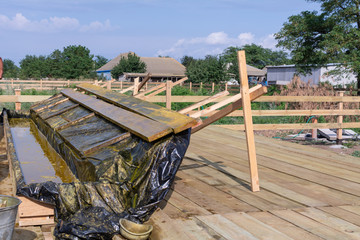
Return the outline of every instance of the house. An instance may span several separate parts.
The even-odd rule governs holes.
[[[257,84],[262,82],[266,75],[266,71],[264,70],[259,69],[249,65],[246,65],[249,83]],[[230,85],[235,85],[239,84],[238,80],[234,78],[236,76],[232,75],[231,77],[232,77],[228,83]],[[232,64],[233,63],[228,63],[226,67],[228,69]]]
[[[267,66],[267,80],[269,85],[285,85],[291,82],[295,75],[298,75],[303,82],[309,82],[309,81],[313,84],[318,84],[322,82],[327,82],[333,85],[340,85],[344,87],[346,84],[350,84],[356,81],[356,76],[351,72],[346,73],[339,75],[331,74],[331,71],[335,71],[339,64],[331,63],[333,64],[328,64],[322,67],[317,67],[312,69],[310,74],[305,75],[303,74],[297,74],[295,65]],[[341,70],[345,70],[344,68]]]
[[[146,64],[147,69],[145,73],[124,73],[124,75],[119,79],[125,81],[130,81],[136,77],[140,77],[140,78],[144,77],[149,73],[151,73],[151,77],[152,81],[156,81],[171,80],[175,81],[184,77],[185,77],[185,73],[186,69],[183,65],[174,59],[169,57],[140,57],[140,60]],[[128,54],[134,52],[129,52],[127,53],[123,53],[119,55],[97,70],[96,71],[98,75],[103,75],[107,79],[111,79],[111,71],[119,62],[122,57],[127,57]]]

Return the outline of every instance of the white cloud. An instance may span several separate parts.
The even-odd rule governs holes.
[[[252,44],[252,43],[263,46],[265,48],[275,49],[276,41],[272,34],[267,36],[259,37],[256,36],[252,33],[241,33],[236,37],[229,37],[228,33],[222,32],[214,32],[204,37],[197,37],[189,39],[180,39],[172,46],[167,49],[161,49],[157,51],[156,55],[169,56],[174,57],[178,59],[185,55],[189,55],[195,57],[203,57],[207,55],[217,55],[222,53],[224,49],[230,46],[242,46],[246,44]]]
[[[69,17],[51,17],[47,19],[35,20],[30,20],[21,14],[23,13],[17,13],[14,17],[10,18],[8,16],[0,14],[0,29],[20,31],[31,32],[53,32],[76,31],[86,32],[91,31],[108,31],[116,28],[111,25],[109,19],[104,22],[94,21],[89,24],[81,25],[78,19]]]

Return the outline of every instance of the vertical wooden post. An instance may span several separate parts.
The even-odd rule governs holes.
[[[214,92],[215,84],[216,83],[212,82],[212,92]]]
[[[248,155],[250,170],[250,174],[251,188],[253,192],[260,190],[259,183],[258,171],[256,155],[254,134],[253,130],[253,126],[251,109],[251,105],[249,91],[248,79],[246,63],[245,51],[243,50],[238,52],[237,54],[239,66],[240,84],[241,90],[243,111],[244,117],[244,121],[246,137],[247,145]]]
[[[136,95],[138,92],[139,81],[139,77],[138,77],[134,79],[134,84],[133,95]]]
[[[341,144],[342,140],[342,133],[343,129],[342,128],[338,128],[340,129],[337,129],[337,143],[340,144]],[[337,120],[337,124],[338,123],[342,124],[343,122],[343,116],[341,115],[339,115]],[[343,102],[342,99],[340,103],[339,101],[339,110],[342,111],[343,109]],[[343,97],[344,95],[344,91],[340,91],[339,94],[340,97]]]
[[[95,80],[95,85],[98,86],[99,85],[98,80]]]
[[[43,82],[41,78],[40,80],[40,90],[44,89],[43,88]]]
[[[203,86],[203,82],[201,82],[200,85],[200,90],[202,90]]]
[[[148,90],[148,82],[146,82],[145,87],[145,91]]]
[[[312,139],[316,140],[317,138],[317,129],[315,128],[316,129],[312,129]],[[318,119],[315,117],[311,119],[312,121],[312,123],[318,123]]]
[[[189,85],[189,89],[191,92],[192,88],[192,82],[190,82]]]
[[[108,81],[107,84],[107,89],[110,90],[111,90],[111,81]]]
[[[70,87],[70,80],[67,80],[67,86]]]
[[[14,81],[15,80],[11,79],[11,87],[14,88]]]
[[[21,109],[21,102],[15,102],[15,111],[20,111]],[[15,89],[15,94],[16,96],[20,96],[21,94],[21,89]]]
[[[166,83],[166,108],[171,109],[171,96],[172,82],[171,80],[167,80]]]
[[[124,81],[120,80],[120,88],[122,91],[123,87],[123,82]]]
[[[226,92],[228,88],[228,84],[226,83],[225,83],[225,90]]]

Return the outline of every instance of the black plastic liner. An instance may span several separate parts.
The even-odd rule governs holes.
[[[17,158],[9,128],[7,117],[25,117],[24,114],[20,116],[13,112],[3,110],[2,117],[8,143],[8,147],[17,183],[17,193],[34,199],[55,205],[55,220],[57,224],[53,235],[60,239],[110,239],[115,234],[119,233],[119,219],[124,218],[141,223],[148,220],[151,215],[165,198],[171,189],[177,171],[181,163],[190,142],[190,129],[177,134],[172,134],[153,142],[149,143],[133,135],[122,141],[85,156],[66,145],[62,136],[48,124],[32,115],[35,123],[54,148],[65,160],[72,171],[79,181],[71,183],[58,183],[50,182],[26,184],[21,172],[21,167]],[[93,140],[86,138],[94,138],[95,133],[75,132],[67,131],[67,139],[78,139],[74,142],[81,141],[78,134],[83,134],[84,142],[94,145]],[[89,119],[85,124],[107,124],[99,120]],[[113,126],[108,128],[101,128],[106,136],[108,130],[113,132]]]

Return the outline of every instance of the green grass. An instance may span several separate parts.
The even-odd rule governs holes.
[[[360,151],[354,151],[351,155],[355,157],[360,157]]]

